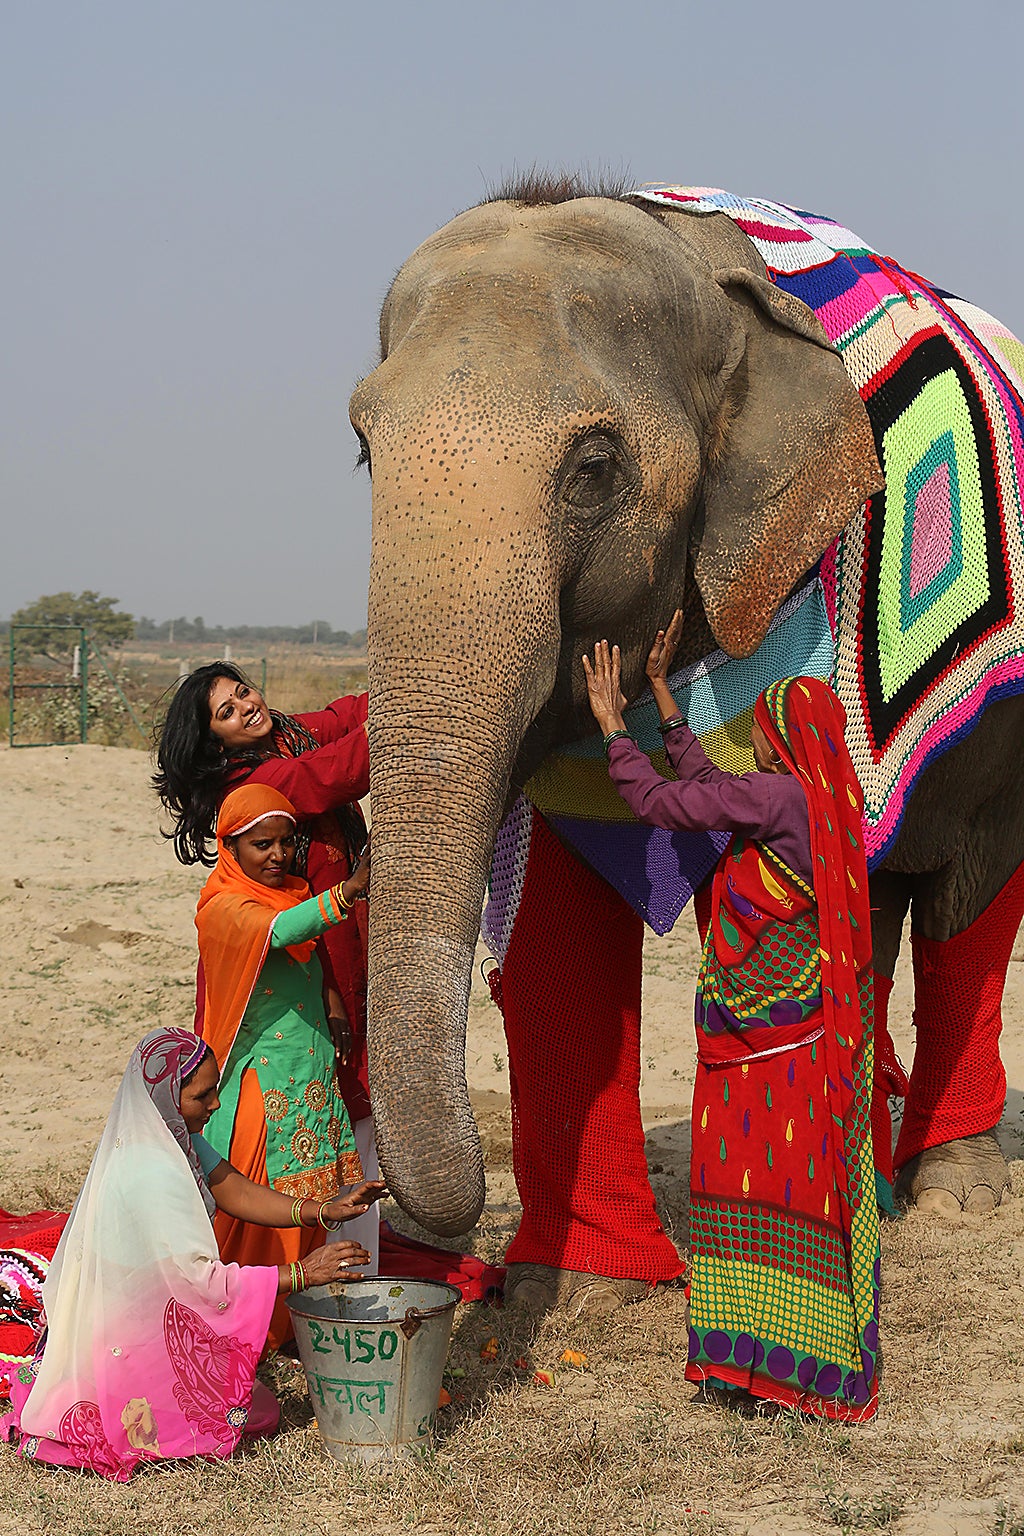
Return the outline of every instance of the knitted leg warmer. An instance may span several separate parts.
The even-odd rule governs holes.
[[[522,1224],[507,1253],[508,1262],[542,1264],[569,1270],[653,1282],[675,1278],[683,1266],[658,1217],[648,1176],[639,1106],[642,923],[612,888],[566,851],[540,817],[535,817],[523,894],[502,972],[501,986],[510,1065],[514,1170],[523,1207]]]
[[[993,1129],[1002,1115],[1006,1094],[1006,1075],[1000,1058],[1001,1002],[1009,960],[1024,911],[1024,863],[988,907],[966,930],[941,943],[913,933],[916,1047],[904,1117],[894,1159],[897,1170],[927,1148]]]

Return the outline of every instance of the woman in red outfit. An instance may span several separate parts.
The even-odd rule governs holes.
[[[369,792],[366,694],[339,698],[322,711],[289,716],[272,709],[239,668],[223,660],[196,669],[178,685],[160,730],[154,786],[173,823],[173,843],[179,861],[212,866],[216,860],[215,820],[226,793],[247,781],[269,785],[286,796],[300,817],[299,870],[317,895],[352,875],[368,833],[357,801]],[[366,1167],[377,1168],[374,1150],[366,1145],[371,1124],[366,1061],[366,904],[359,904],[351,921],[336,926],[317,945],[325,978],[325,1000],[338,1054],[338,1080]]]
[[[722,830],[732,833],[713,878],[710,925],[704,942],[696,1007],[698,1057],[692,1114],[690,1332],[687,1378],[837,1419],[864,1420],[876,1413],[880,1252],[870,1112],[873,1070],[870,908],[861,819],[863,800],[844,739],[845,715],[836,694],[816,677],[790,677],[771,684],[754,704],[751,743],[757,771],[735,776],[716,767],[682,717],[668,685],[669,666],[683,625],[679,611],[649,652],[647,670],[674,779],[663,778],[627,733],[618,652],[602,641],[584,662],[592,710],[603,733],[612,781],[640,821],[673,830]]]

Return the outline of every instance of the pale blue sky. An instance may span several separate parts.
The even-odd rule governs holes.
[[[350,4],[331,0],[1,0],[0,65],[2,371],[0,375],[0,615],[44,592],[94,587],[153,617],[202,614],[209,623],[298,623],[315,616],[349,629],[364,623],[370,489],[357,475],[346,401],[354,382],[374,364],[376,309],[394,271],[423,238],[517,165],[608,166],[638,179],[707,183],[802,205],[844,221],[876,247],[1024,329],[1022,275],[1022,9],[1017,0],[871,0],[866,4],[575,0]]]

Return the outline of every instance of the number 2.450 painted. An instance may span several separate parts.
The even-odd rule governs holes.
[[[310,1319],[308,1324],[312,1348],[315,1353],[328,1354],[332,1352],[332,1345],[343,1350],[347,1362],[370,1363],[376,1358],[387,1362],[396,1354],[398,1343],[397,1334],[390,1330],[354,1329],[342,1328],[336,1325],[329,1329]]]

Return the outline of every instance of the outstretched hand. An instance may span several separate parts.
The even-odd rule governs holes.
[[[323,1212],[325,1220],[332,1222],[346,1222],[365,1213],[371,1204],[388,1194],[385,1181],[377,1180],[364,1182],[345,1188],[340,1195],[326,1205]]]
[[[648,657],[645,670],[648,678],[652,685],[666,681],[682,633],[684,618],[682,610],[677,608],[667,629],[658,631]]]
[[[610,648],[606,640],[601,640],[595,647],[593,665],[585,653],[582,659],[587,683],[589,702],[596,721],[604,736],[612,731],[626,729],[622,713],[627,701],[621,689],[621,659],[618,644]]]

